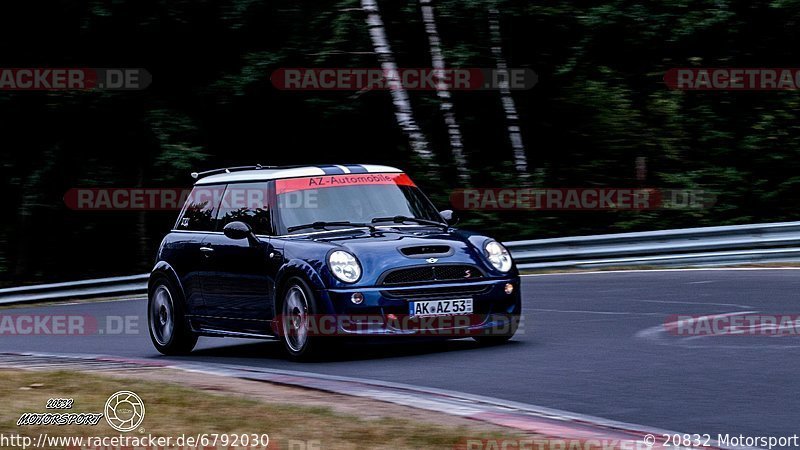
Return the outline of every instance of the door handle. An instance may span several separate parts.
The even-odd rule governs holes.
[[[200,247],[200,251],[207,256],[210,256],[211,253],[214,252],[214,249],[210,247]]]

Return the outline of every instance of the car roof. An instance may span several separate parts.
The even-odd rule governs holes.
[[[203,185],[238,182],[261,181],[289,178],[335,175],[376,173],[402,173],[402,170],[390,166],[362,164],[356,165],[350,164],[346,165],[328,165],[281,167],[271,167],[267,168],[226,172],[207,176],[199,179],[194,185]]]

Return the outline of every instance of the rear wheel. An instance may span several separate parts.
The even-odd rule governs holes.
[[[316,320],[316,316],[318,310],[315,296],[305,281],[295,276],[288,281],[283,291],[280,324],[280,334],[288,355],[294,360],[305,360],[317,358],[323,354],[324,348],[324,342],[322,336],[315,336],[316,332],[311,321]]]
[[[168,279],[161,277],[151,285],[148,294],[148,326],[153,344],[160,353],[167,355],[175,355],[186,354],[192,351],[197,341],[197,335],[192,332],[184,312],[181,294]]]

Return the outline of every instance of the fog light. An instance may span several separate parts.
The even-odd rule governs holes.
[[[356,304],[357,305],[362,303],[364,299],[363,295],[361,293],[357,292],[357,293],[352,294],[351,299],[352,303]]]
[[[504,292],[508,295],[512,294],[514,290],[514,288],[513,284],[509,283],[506,283],[504,288]]]

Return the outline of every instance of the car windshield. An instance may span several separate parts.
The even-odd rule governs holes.
[[[385,219],[386,223],[399,222],[414,223],[413,219],[443,223],[439,213],[428,199],[405,174],[365,174],[361,175],[340,175],[277,180],[275,189],[278,196],[279,222],[284,232],[310,232],[316,228],[323,229],[345,226],[349,224],[372,224],[373,220],[381,219],[374,224],[379,227]]]

